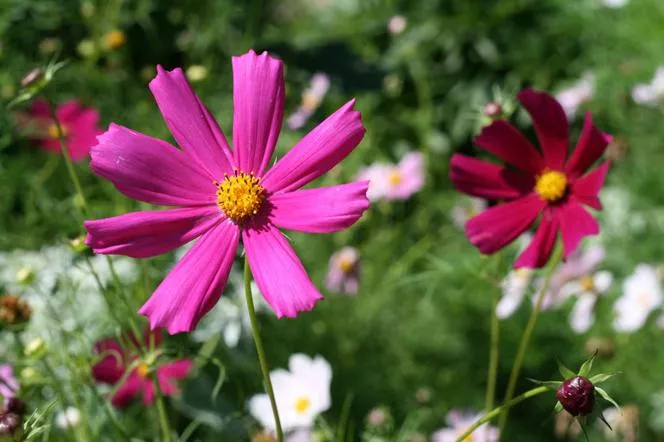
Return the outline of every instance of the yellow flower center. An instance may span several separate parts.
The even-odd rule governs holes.
[[[581,278],[580,283],[581,289],[585,292],[590,292],[594,291],[595,286],[594,285],[594,281],[592,276],[590,275],[586,275]]]
[[[305,91],[302,96],[302,100],[301,107],[307,110],[312,112],[316,110],[320,104],[321,100],[319,96],[309,91]]]
[[[398,185],[402,180],[402,178],[401,173],[397,170],[393,170],[395,171],[390,172],[389,179],[390,184],[394,185]]]
[[[265,199],[265,189],[259,184],[260,180],[253,175],[237,171],[232,175],[225,175],[224,179],[221,183],[216,181],[214,183],[217,187],[217,205],[222,209],[226,216],[237,224],[241,223],[250,217],[256,215],[259,211]]]
[[[295,402],[294,407],[296,411],[298,414],[302,414],[306,412],[310,407],[311,403],[309,399],[305,397],[299,397]]]
[[[351,259],[347,257],[342,257],[339,262],[339,266],[344,273],[349,273],[353,271],[354,267],[354,261]]]
[[[124,32],[120,30],[113,30],[105,34],[103,38],[105,47],[111,50],[116,49],[120,47],[124,44],[126,40],[126,36]]]
[[[53,123],[48,126],[47,131],[48,137],[54,139],[58,139],[61,133],[63,137],[65,137],[68,135],[68,131],[66,127],[63,125],[60,126],[61,130],[61,132],[58,130],[58,126],[54,123]]]
[[[143,363],[142,362],[136,369],[137,374],[142,378],[147,378],[147,377],[149,373],[149,368],[147,364]]]
[[[537,177],[535,187],[535,191],[539,194],[541,198],[549,202],[555,202],[564,197],[567,189],[567,178],[565,174],[559,171],[547,170]]]

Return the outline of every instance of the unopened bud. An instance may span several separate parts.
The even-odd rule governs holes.
[[[44,73],[41,68],[34,68],[29,72],[22,78],[20,83],[22,87],[27,88],[33,86],[43,79]]]
[[[85,238],[84,234],[79,236],[69,241],[69,246],[71,250],[75,253],[82,253],[88,250],[88,246],[85,243]]]
[[[27,267],[23,267],[16,273],[16,281],[21,284],[26,286],[31,284],[34,280],[36,275],[34,269]]]
[[[5,413],[13,413],[23,416],[25,413],[26,406],[23,401],[15,397],[11,397],[6,400],[4,405]]]
[[[492,120],[500,119],[503,115],[503,109],[501,105],[496,102],[488,102],[485,106],[483,111],[484,115]]]
[[[0,295],[0,324],[8,326],[19,326],[28,322],[32,314],[32,310],[28,303],[22,300],[18,296],[12,295]]]
[[[21,435],[23,431],[23,417],[15,413],[5,413],[0,416],[0,442],[21,440]]]
[[[573,416],[584,416],[590,414],[593,409],[595,401],[595,388],[592,382],[588,379],[582,376],[575,376],[575,377],[565,380],[555,393],[563,408]]]
[[[39,359],[45,354],[46,350],[46,344],[43,339],[39,338],[35,338],[27,344],[24,350],[24,353],[26,357],[34,359]]]

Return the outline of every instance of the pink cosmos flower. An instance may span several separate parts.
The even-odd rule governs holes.
[[[326,285],[329,291],[338,292],[349,294],[357,294],[359,287],[359,275],[360,271],[359,258],[359,254],[358,250],[352,247],[344,247],[332,255],[330,259]]]
[[[56,114],[60,122],[70,155],[73,161],[80,161],[87,157],[92,146],[96,144],[96,137],[103,132],[98,128],[99,120],[99,114],[96,109],[83,107],[77,100],[70,100],[56,107]],[[61,149],[57,127],[51,116],[48,102],[44,100],[35,100],[27,116],[22,116],[22,123],[29,132],[29,136],[35,140],[42,149],[59,153]]]
[[[15,393],[19,389],[19,385],[17,380],[14,376],[12,364],[5,363],[0,365],[0,396],[6,400],[6,399],[14,397]]]
[[[410,152],[404,156],[398,164],[394,164],[376,163],[360,171],[357,179],[370,181],[368,196],[371,201],[383,199],[390,200],[407,200],[414,194],[420,191],[424,185],[425,174],[423,153],[417,152]]]
[[[151,368],[144,362],[140,361],[136,348],[140,345],[134,336],[129,336],[129,340],[135,345],[133,349],[123,348],[115,339],[105,339],[95,344],[95,352],[104,357],[91,368],[94,379],[98,382],[114,385],[121,381],[125,375],[126,370],[134,367],[112,399],[112,404],[116,407],[120,408],[128,406],[136,397],[142,394],[143,403],[146,407],[154,402],[155,396],[153,377],[149,375],[151,370],[155,370],[159,383],[160,391],[165,395],[176,395],[180,391],[173,381],[185,378],[191,369],[193,364],[191,360],[185,359],[177,360]],[[146,332],[144,345],[148,347],[151,338],[156,348],[162,341],[161,333],[157,330],[151,334]]]
[[[260,291],[278,317],[295,317],[298,312],[310,310],[322,296],[310,280],[305,269],[279,228],[315,233],[333,232],[347,228],[357,221],[369,205],[366,195],[368,182],[361,182],[302,190],[303,186],[324,174],[343,159],[359,144],[365,133],[359,112],[353,110],[354,99],[343,106],[314,129],[267,171],[281,129],[284,107],[283,63],[265,53],[258,55],[251,51],[240,57],[233,57],[234,107],[233,151],[216,122],[189,85],[181,69],[166,71],[159,67],[156,78],[151,81],[150,88],[170,130],[182,150],[164,142],[113,124],[92,150],[91,167],[95,173],[109,180],[126,196],[148,203],[182,207],[168,210],[137,212],[106,219],[84,222],[88,233],[86,242],[96,253],[125,255],[138,258],[155,256],[175,249],[196,238],[200,237],[138,312],[149,318],[152,329],[162,327],[173,333],[193,330],[201,319],[217,302],[225,285],[241,237],[252,273]]]
[[[473,424],[482,417],[482,413],[467,413],[456,410],[452,410],[447,414],[446,419],[447,427],[439,430],[434,433],[431,438],[432,442],[454,442]],[[482,442],[498,442],[500,433],[498,429],[485,423],[474,431],[471,436],[463,440]]]
[[[312,76],[310,87],[305,90],[302,95],[301,103],[297,111],[288,118],[286,123],[290,129],[297,130],[303,126],[318,108],[329,89],[330,85],[330,77],[324,73],[317,73]]]
[[[519,100],[530,114],[541,146],[541,153],[511,124],[503,120],[496,121],[485,128],[475,140],[478,145],[513,166],[508,168],[460,154],[452,155],[450,177],[456,188],[470,195],[503,202],[492,207],[467,222],[465,228],[467,237],[482,253],[492,254],[513,241],[540,218],[539,226],[530,244],[516,260],[514,267],[543,267],[548,260],[559,233],[562,238],[565,259],[575,251],[584,237],[599,233],[599,225],[584,205],[598,210],[602,208],[598,195],[609,167],[606,161],[591,171],[586,173],[601,157],[612,137],[601,132],[593,125],[590,113],[586,114],[582,133],[574,151],[568,158],[568,123],[564,110],[554,98],[545,93],[527,89],[519,93]]]

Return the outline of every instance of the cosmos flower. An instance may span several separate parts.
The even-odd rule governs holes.
[[[358,145],[365,133],[359,113],[353,110],[354,99],[347,103],[313,130],[267,171],[281,129],[284,106],[283,63],[265,53],[258,55],[251,51],[233,60],[234,104],[233,151],[229,146],[220,128],[189,85],[182,70],[165,71],[160,67],[150,87],[169,128],[182,149],[114,124],[99,139],[99,144],[92,149],[91,167],[96,174],[109,180],[126,196],[153,204],[182,207],[168,210],[136,212],[110,218],[84,222],[88,233],[86,242],[96,253],[125,255],[137,258],[151,257],[171,251],[196,238],[201,237],[169,274],[138,312],[148,318],[153,329],[162,327],[173,333],[192,331],[201,319],[216,303],[225,285],[241,238],[254,279],[267,302],[278,317],[295,317],[299,312],[310,310],[322,296],[310,280],[302,264],[279,228],[315,233],[335,232],[347,228],[357,221],[369,206],[366,196],[368,182],[361,182],[301,190],[303,186],[327,172],[344,158]]]
[[[496,307],[496,314],[499,319],[505,319],[511,316],[518,308],[522,302],[532,281],[533,271],[527,268],[520,268],[511,270],[501,283],[502,295]],[[529,233],[525,233],[518,239],[519,245],[519,254],[523,251],[532,240],[532,235]]]
[[[330,259],[326,285],[329,291],[338,292],[346,294],[357,294],[359,287],[359,274],[360,270],[359,261],[359,252],[354,247],[344,247],[332,255]]]
[[[560,289],[563,296],[570,294],[577,296],[577,300],[570,315],[570,323],[572,330],[578,333],[585,333],[592,325],[594,321],[594,314],[595,308],[600,296],[606,293],[612,284],[613,276],[609,271],[599,271],[592,274],[588,274],[577,280],[568,282]]]
[[[594,75],[589,73],[584,75],[582,78],[567,88],[561,91],[556,95],[556,99],[563,108],[568,119],[571,120],[575,117],[580,106],[592,99],[595,87],[595,82]]]
[[[73,429],[79,425],[81,418],[81,413],[77,408],[73,407],[67,407],[64,411],[58,412],[55,418],[55,423],[57,427],[63,430]]]
[[[414,194],[420,191],[424,184],[425,175],[423,154],[419,152],[410,152],[404,156],[398,164],[376,163],[367,167],[359,172],[358,177],[359,180],[368,180],[370,184],[367,196],[371,201],[384,199],[387,200],[407,200]]]
[[[14,376],[12,364],[5,363],[0,365],[0,396],[5,399],[14,397],[15,392],[19,389],[19,385],[17,380]]]
[[[639,104],[653,107],[658,105],[664,97],[664,66],[660,66],[656,71],[652,80],[648,83],[640,83],[633,87],[631,95],[634,101]]]
[[[401,34],[406,28],[408,23],[406,18],[401,15],[395,15],[389,19],[387,27],[389,33],[394,36]]]
[[[567,119],[563,109],[555,99],[544,93],[526,89],[519,94],[518,99],[530,114],[543,151],[537,151],[524,136],[507,121],[499,120],[484,128],[475,141],[480,146],[512,165],[514,169],[508,168],[460,154],[452,155],[450,177],[457,189],[470,195],[502,202],[486,210],[466,223],[466,236],[482,253],[492,254],[513,241],[539,219],[539,225],[531,243],[517,259],[513,267],[539,268],[545,265],[550,256],[559,233],[562,237],[564,257],[569,257],[578,247],[584,237],[599,233],[599,225],[584,205],[599,210],[601,205],[598,195],[608,170],[608,162],[604,162],[590,172],[586,173],[601,157],[611,138],[593,126],[591,115],[586,114],[583,130],[574,152],[567,159],[569,131]]]
[[[283,370],[274,370],[270,374],[283,431],[312,428],[316,417],[330,408],[331,404],[330,388],[332,377],[331,367],[327,361],[320,356],[311,358],[303,354],[293,354],[289,360],[289,371]],[[269,397],[265,394],[260,394],[252,397],[248,404],[250,412],[266,430],[275,430],[275,423],[270,404]]]
[[[480,213],[487,208],[487,201],[481,198],[469,197],[463,196],[463,199],[456,203],[452,209],[450,216],[455,227],[460,230],[464,230],[465,223],[471,218]]]
[[[465,413],[458,410],[453,410],[448,413],[446,417],[446,422],[448,427],[439,430],[434,433],[431,438],[432,442],[454,442],[473,424],[482,417],[482,413]],[[498,442],[499,438],[499,432],[498,428],[484,424],[474,431],[469,439],[475,442]]]
[[[92,375],[97,382],[113,385],[124,380],[111,400],[114,406],[120,408],[128,406],[136,397],[142,395],[142,401],[145,406],[151,405],[155,399],[154,381],[151,373],[155,370],[161,393],[167,396],[178,395],[179,390],[174,381],[182,379],[187,376],[193,365],[192,361],[187,359],[181,359],[162,364],[147,364],[154,359],[148,355],[142,361],[136,348],[140,345],[150,346],[150,340],[155,348],[159,348],[162,338],[161,333],[157,331],[152,333],[145,333],[144,344],[139,344],[137,339],[133,335],[128,335],[128,340],[133,344],[133,348],[123,348],[120,343],[113,339],[106,339],[94,344],[96,352],[102,359],[92,367]],[[126,370],[131,370],[129,374],[125,376]]]
[[[56,107],[56,115],[60,122],[63,134],[71,157],[73,161],[81,161],[87,157],[92,146],[96,144],[96,138],[102,131],[98,128],[99,120],[99,114],[96,109],[83,107],[77,100],[70,100]],[[34,100],[28,114],[20,117],[21,125],[29,137],[33,139],[38,146],[45,150],[55,152],[61,152],[58,129],[51,116],[48,103],[44,100]]]
[[[623,295],[618,299],[614,305],[614,314],[616,315],[613,324],[615,329],[620,332],[633,332],[639,330],[645,323],[651,313],[661,305],[663,298],[659,277],[655,267],[645,264],[640,264],[630,276],[623,282]]]
[[[330,78],[324,73],[317,73],[312,76],[310,86],[303,92],[300,106],[295,113],[290,116],[287,120],[287,126],[293,130],[297,130],[303,126],[318,108],[329,89],[330,85]]]

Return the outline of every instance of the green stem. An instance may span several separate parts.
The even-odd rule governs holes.
[[[497,375],[498,362],[499,358],[499,337],[500,333],[499,326],[499,319],[497,313],[497,308],[499,297],[499,293],[495,291],[493,298],[491,320],[491,342],[487,383],[487,387],[485,399],[485,412],[487,412],[493,408],[494,403]]]
[[[457,437],[456,442],[464,442],[477,428],[486,423],[501,413],[504,416],[509,409],[514,406],[525,400],[546,392],[551,391],[547,386],[541,386],[530,390],[508,401],[486,414],[472,425],[461,435]]]
[[[275,397],[269,373],[269,369],[259,329],[258,321],[256,316],[251,289],[251,271],[249,267],[248,259],[245,256],[244,271],[245,296],[255,344],[264,381],[266,390],[269,397],[274,417],[278,442],[283,442],[283,433],[280,420]]]
[[[558,245],[555,250],[548,267],[544,282],[536,303],[523,334],[520,343],[509,380],[504,402],[507,403],[512,399],[516,385],[527,350],[533,332],[546,295],[550,287],[553,274],[563,257],[563,249],[562,245]],[[507,412],[501,416],[499,423],[499,428],[502,435],[509,413]]]
[[[168,418],[166,411],[164,400],[159,384],[156,373],[153,380],[153,382],[156,395],[156,403],[159,417],[159,421],[160,425],[163,435],[163,442],[171,442],[171,430],[169,425]]]

